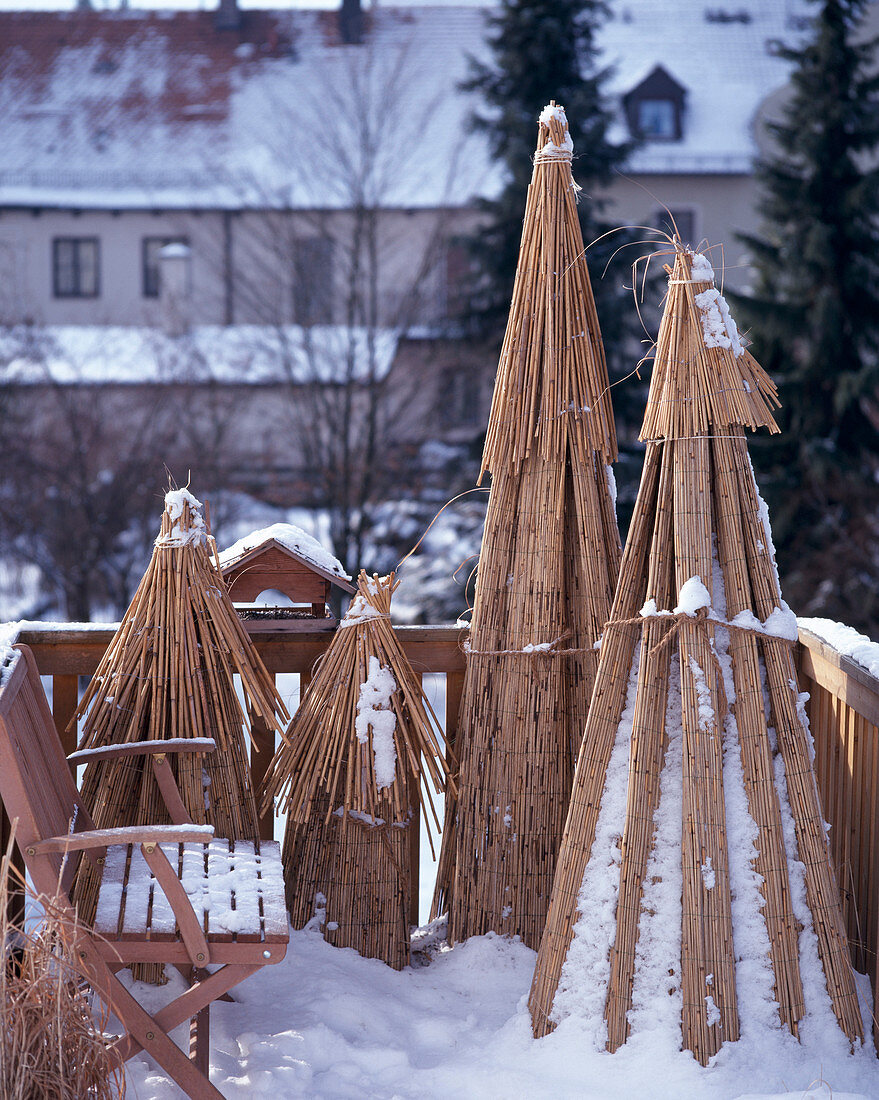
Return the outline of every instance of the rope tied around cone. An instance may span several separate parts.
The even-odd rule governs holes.
[[[564,656],[590,653],[595,650],[595,646],[560,649],[556,647],[572,635],[569,629],[550,642],[532,645],[519,649],[489,650],[478,650],[472,648],[469,639],[464,640],[461,647],[466,656],[523,656],[532,658]]]
[[[770,639],[792,648],[797,644],[794,640],[750,626],[746,626],[723,620],[709,614],[710,608],[703,606],[694,611],[668,612],[649,615],[639,615],[628,619],[610,620],[605,624],[605,630],[612,626],[643,625],[655,621],[671,624],[671,628],[647,653],[647,657],[653,657],[669,646],[684,624],[690,623],[703,633],[717,676],[716,683],[720,706],[718,725],[722,725],[729,711],[729,705],[724,685],[724,674],[709,626],[717,626],[732,632],[747,634],[757,638]]]

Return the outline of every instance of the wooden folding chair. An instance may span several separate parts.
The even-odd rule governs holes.
[[[148,754],[174,825],[96,830],[79,794],[60,743],[32,652],[21,644],[0,672],[0,795],[10,818],[17,819],[16,838],[36,891],[56,899],[71,920],[76,955],[84,976],[117,1016],[126,1032],[114,1043],[124,1061],[145,1049],[193,1100],[223,1096],[208,1080],[209,1004],[264,965],[282,961],[289,939],[278,843],[248,843],[214,840],[212,827],[193,826],[180,798],[166,754],[173,751],[210,751],[214,746],[210,739],[146,742],[72,754],[70,761],[101,756]],[[156,1013],[148,1013],[115,976],[120,969],[133,962],[171,963],[192,982],[187,990]],[[82,856],[101,868],[101,882],[93,928],[78,923],[70,891]],[[167,1034],[187,1019],[191,1020],[190,1058]]]

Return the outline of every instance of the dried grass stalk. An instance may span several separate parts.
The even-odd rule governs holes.
[[[419,805],[439,825],[430,794],[423,780],[428,778],[439,793],[445,786],[448,773],[435,716],[390,624],[390,603],[397,584],[393,576],[371,579],[361,572],[355,598],[309,684],[266,775],[261,799],[267,809],[276,797],[288,815],[283,848],[287,899],[294,927],[301,927],[320,911],[328,941],[401,968],[409,962],[409,905],[417,869],[412,866],[410,835]]]
[[[44,914],[33,927],[12,920],[9,915],[10,893],[28,890],[12,863],[15,823],[0,868],[0,941],[4,946],[0,983],[0,1095],[6,1100],[112,1100],[125,1095],[125,1073],[120,1058],[102,1032],[109,1014],[98,1004],[99,1016],[93,1015],[92,996],[75,969],[75,931],[53,899],[30,896]]]
[[[769,724],[776,732],[812,917],[831,1001],[842,1029],[852,1041],[862,1036],[862,1029],[833,870],[811,763],[806,718],[798,708],[791,639],[772,635],[764,624],[776,608],[784,608],[771,550],[771,537],[748,457],[743,427],[761,425],[776,431],[768,406],[775,388],[744,349],[716,291],[709,263],[677,244],[642,437],[648,442],[645,467],[611,618],[607,626],[545,931],[529,1001],[536,1036],[554,1027],[553,1004],[579,912],[578,896],[594,841],[607,768],[633,670],[638,674],[630,750],[627,804],[620,845],[619,893],[605,1004],[609,1049],[615,1050],[628,1035],[645,877],[653,848],[660,776],[667,746],[666,707],[670,656],[678,654],[682,693],[683,785],[681,930],[682,1040],[703,1064],[739,1031],[722,748],[727,705],[720,660],[729,658],[735,689],[734,718],[750,814],[758,829],[756,868],[763,877],[761,912],[767,927],[780,1019],[795,1035],[804,1010],[798,951],[798,923],[793,910]],[[711,596],[709,610],[656,617],[645,605],[649,599],[668,614],[691,578],[697,578]],[[748,612],[746,626],[718,626]]]
[[[83,718],[82,748],[88,748],[153,739],[211,737],[218,742],[214,754],[180,754],[172,762],[184,804],[195,822],[213,825],[219,835],[233,839],[259,840],[259,827],[245,741],[255,714],[270,728],[281,730],[289,716],[276,688],[236,614],[215,561],[215,548],[202,519],[199,502],[184,489],[168,492],[159,536],[145,575],[78,708],[71,725]],[[168,822],[167,811],[146,757],[89,763],[84,776],[83,795],[98,828]],[[98,880],[85,864],[77,886],[77,903],[85,920],[92,920]],[[137,971],[145,979],[154,967]],[[236,691],[236,675],[243,700]]]
[[[433,911],[449,902],[451,940],[456,941],[491,930],[518,935],[535,948],[542,933],[556,858],[597,662],[594,645],[608,616],[619,563],[620,545],[609,481],[616,448],[605,361],[576,208],[576,189],[571,172],[571,144],[563,109],[552,104],[542,113],[533,176],[528,194],[518,268],[487,433],[482,472],[490,469],[493,477],[483,537],[458,737],[461,760],[460,794],[456,804],[447,801],[442,864],[449,878],[439,879]]]

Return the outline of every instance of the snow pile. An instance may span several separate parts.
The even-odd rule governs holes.
[[[825,618],[799,618],[799,626],[820,637],[840,653],[852,659],[874,676],[879,677],[879,644],[859,633],[855,629]]]
[[[267,527],[251,532],[220,553],[219,558],[221,567],[225,567],[252,550],[271,540],[315,566],[344,580],[351,580],[350,575],[346,573],[340,561],[321,545],[319,541],[301,528],[291,523],[276,523]]]
[[[704,341],[707,348],[716,347],[731,349],[736,358],[740,357],[744,352],[735,322],[731,315],[726,301],[716,288],[710,288],[694,296],[695,303],[699,309]]]
[[[161,534],[156,540],[155,545],[164,548],[181,547],[189,544],[198,545],[206,543],[207,533],[203,517],[201,512],[202,504],[186,489],[170,490],[165,496],[165,510],[173,524],[168,534]],[[189,526],[185,529],[179,524],[183,517],[184,509],[188,505],[189,510]]]
[[[675,615],[684,614],[695,617],[696,612],[704,608],[711,608],[711,596],[701,579],[698,575],[694,575],[684,582],[679,591],[677,606],[672,610]]]
[[[396,757],[394,734],[396,726],[396,716],[391,699],[398,686],[389,667],[380,665],[379,659],[374,655],[369,655],[367,680],[361,684],[357,705],[357,715],[355,719],[355,729],[358,741],[362,744],[368,743],[371,730],[376,785],[379,790],[392,786],[395,777]]]
[[[532,1100],[678,1100],[682,1097],[727,1100],[749,1097],[830,1100],[830,1084],[834,1100],[862,1100],[879,1095],[879,1067],[871,1044],[853,1055],[841,1051],[833,1035],[812,1030],[803,1045],[775,1028],[756,1028],[745,1040],[724,1047],[707,1070],[667,1042],[662,1031],[640,1031],[613,1056],[588,1048],[582,1026],[570,1019],[543,1040],[533,1040],[525,1001],[536,955],[520,943],[493,935],[477,937],[450,950],[439,945],[439,929],[424,929],[421,939],[430,941],[430,964],[397,971],[326,943],[316,926],[293,933],[286,960],[266,968],[234,989],[234,1001],[212,1005],[211,1081],[230,1100],[269,1096],[293,1100],[392,1100],[483,1100],[499,1096]],[[141,1053],[128,1063],[128,1083],[139,1100],[180,1100],[182,1093]],[[185,989],[182,977],[170,967],[168,987],[135,986],[137,997],[153,1007]],[[656,1015],[672,1011],[674,998],[662,987],[649,1001]],[[179,1043],[188,1043],[188,1021],[174,1033]],[[666,884],[648,878],[648,890],[663,890]]]

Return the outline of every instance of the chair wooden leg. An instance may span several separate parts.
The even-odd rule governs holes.
[[[162,1068],[183,1090],[190,1100],[224,1100],[222,1094],[170,1038],[166,1031],[171,1029],[156,1017],[149,1014],[111,973],[105,962],[101,959],[88,940],[82,940],[78,945],[79,960],[88,979],[119,1019],[137,1048],[146,1050]],[[125,1045],[124,1038],[116,1047],[122,1049]]]
[[[257,965],[237,965],[227,964],[201,982],[190,987],[186,992],[155,1013],[153,1021],[167,1033],[198,1014],[221,994],[260,969]],[[124,1062],[144,1047],[135,1034],[130,1034],[117,1043],[116,1047]]]
[[[210,1037],[210,1005],[208,1004],[190,1018],[190,1057],[198,1070],[208,1077],[209,1067]],[[190,984],[205,981],[210,975],[207,970],[193,967],[191,973]]]
[[[191,1018],[190,1037],[190,1057],[199,1071],[207,1077],[209,1069],[210,1033],[210,1008],[207,1006]]]

